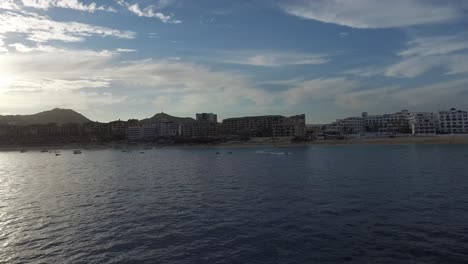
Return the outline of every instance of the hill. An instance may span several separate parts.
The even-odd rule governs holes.
[[[142,123],[161,122],[171,122],[180,123],[195,122],[195,119],[187,117],[177,117],[169,115],[165,113],[159,113],[153,116],[153,117],[141,120]]]
[[[90,120],[84,116],[70,109],[63,109],[55,108],[55,109],[34,114],[30,115],[10,115],[0,116],[0,124],[21,125],[46,124],[54,123],[58,124],[73,123],[84,124],[82,123],[90,122]]]

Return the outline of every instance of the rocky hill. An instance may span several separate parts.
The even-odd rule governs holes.
[[[177,117],[169,115],[165,113],[159,113],[153,116],[153,117],[141,120],[140,122],[144,123],[159,122],[169,122],[182,123],[193,122],[196,120],[195,119],[187,117]]]
[[[70,109],[61,109],[57,108],[52,110],[30,115],[10,115],[0,116],[0,124],[19,125],[47,124],[54,123],[58,124],[73,123],[84,124],[82,123],[90,122],[90,120],[84,116]]]

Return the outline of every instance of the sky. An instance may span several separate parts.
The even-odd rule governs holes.
[[[404,109],[412,111],[434,111],[453,108],[468,110],[468,0],[276,0],[0,0],[0,114],[30,114],[54,108],[71,108],[93,120],[105,122],[118,119],[145,118],[162,111],[173,115],[194,117],[197,112],[216,112],[219,119],[239,116],[273,114],[291,115],[305,113],[308,123],[327,123],[339,118],[358,115],[365,111],[371,114],[391,113]]]

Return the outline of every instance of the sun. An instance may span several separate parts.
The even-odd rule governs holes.
[[[0,89],[5,89],[10,87],[14,82],[15,78],[11,76],[4,75],[0,75]]]

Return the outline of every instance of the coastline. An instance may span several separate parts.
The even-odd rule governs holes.
[[[333,140],[319,140],[304,142],[288,142],[284,141],[280,142],[226,142],[218,144],[176,144],[166,145],[147,143],[138,144],[120,143],[88,144],[39,145],[29,146],[0,146],[0,151],[4,152],[19,151],[23,149],[30,151],[53,150],[70,150],[74,149],[95,150],[101,150],[110,149],[123,150],[127,149],[132,150],[139,150],[149,148],[153,149],[176,148],[200,148],[249,147],[259,147],[263,148],[282,147],[296,147],[313,146],[336,145],[387,145],[410,144],[444,144],[461,145],[468,144],[468,135],[436,135],[438,136],[415,137],[378,138],[363,138],[355,139]]]

